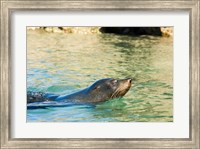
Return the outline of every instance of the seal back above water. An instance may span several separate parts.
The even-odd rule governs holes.
[[[77,92],[71,94],[63,95],[59,95],[47,93],[37,92],[28,92],[27,95],[27,103],[40,102],[50,101],[74,103],[80,104],[89,103],[94,104],[92,103],[97,103],[109,100],[115,98],[123,97],[128,91],[130,88],[132,83],[132,79],[123,79],[117,80],[119,79],[105,78],[107,79],[102,79],[97,81],[88,87]]]

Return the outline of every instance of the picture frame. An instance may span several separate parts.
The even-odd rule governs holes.
[[[200,76],[199,72],[200,64],[200,46],[199,42],[200,40],[199,36],[200,16],[199,6],[200,0],[188,1],[181,0],[177,1],[165,1],[161,0],[157,1],[104,1],[54,1],[53,0],[39,1],[35,0],[29,1],[16,0],[12,1],[1,0],[1,74],[1,122],[1,148],[90,148],[155,148],[194,148],[196,149],[200,147],[200,128],[199,102],[200,100]],[[104,11],[113,10],[120,10],[124,11],[128,10],[147,11],[154,11],[156,10],[161,11],[165,10],[176,11],[189,11],[190,15],[190,35],[189,76],[189,84],[190,88],[189,93],[189,104],[190,138],[116,138],[77,138],[79,139],[70,138],[66,139],[62,138],[12,138],[11,135],[11,100],[12,96],[10,91],[12,88],[12,84],[11,80],[12,76],[12,63],[11,36],[12,32],[11,27],[11,15],[18,10],[26,10],[30,11],[37,10],[37,11],[42,10],[54,11],[73,10],[71,11],[79,10],[83,11],[98,10]]]

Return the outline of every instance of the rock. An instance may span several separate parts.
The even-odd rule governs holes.
[[[39,27],[27,27],[28,30],[35,30],[41,28]]]
[[[173,27],[161,27],[162,36],[167,37],[173,36]]]
[[[43,29],[47,32],[53,32],[53,27],[43,27]]]
[[[53,27],[52,30],[52,32],[57,33],[62,33],[63,32],[61,27]]]
[[[111,33],[123,35],[129,35],[134,36],[145,35],[149,35],[162,36],[162,33],[160,27],[101,27],[100,30],[100,32],[105,33]]]
[[[88,34],[96,34],[107,33],[111,33],[123,35],[137,36],[144,35],[148,35],[161,36],[168,37],[173,36],[173,27],[27,27],[28,30],[37,30],[49,32],[54,33],[69,33]]]

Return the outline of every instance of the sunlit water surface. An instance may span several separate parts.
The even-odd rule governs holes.
[[[132,87],[124,97],[120,99],[114,99],[94,106],[86,105],[74,105],[59,107],[50,107],[42,109],[27,109],[27,122],[152,122],[166,122],[173,121],[173,82],[172,78],[173,68],[173,41],[172,37],[163,37],[143,36],[139,37],[121,36],[110,34],[85,34],[48,33],[36,31],[27,31],[27,91],[39,91],[60,94],[67,94],[72,93],[88,86],[97,80],[104,78],[125,78],[129,77],[134,78]]]

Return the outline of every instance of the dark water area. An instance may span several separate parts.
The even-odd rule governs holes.
[[[172,37],[163,37],[145,36],[135,37],[110,34],[83,34],[51,33],[35,31],[27,31],[27,91],[38,91],[59,94],[67,94],[75,92],[84,88],[96,81],[103,78],[134,78],[132,86],[128,92],[124,97],[107,101],[96,105],[61,105],[35,109],[27,109],[27,122],[172,122],[173,120],[173,41]]]

